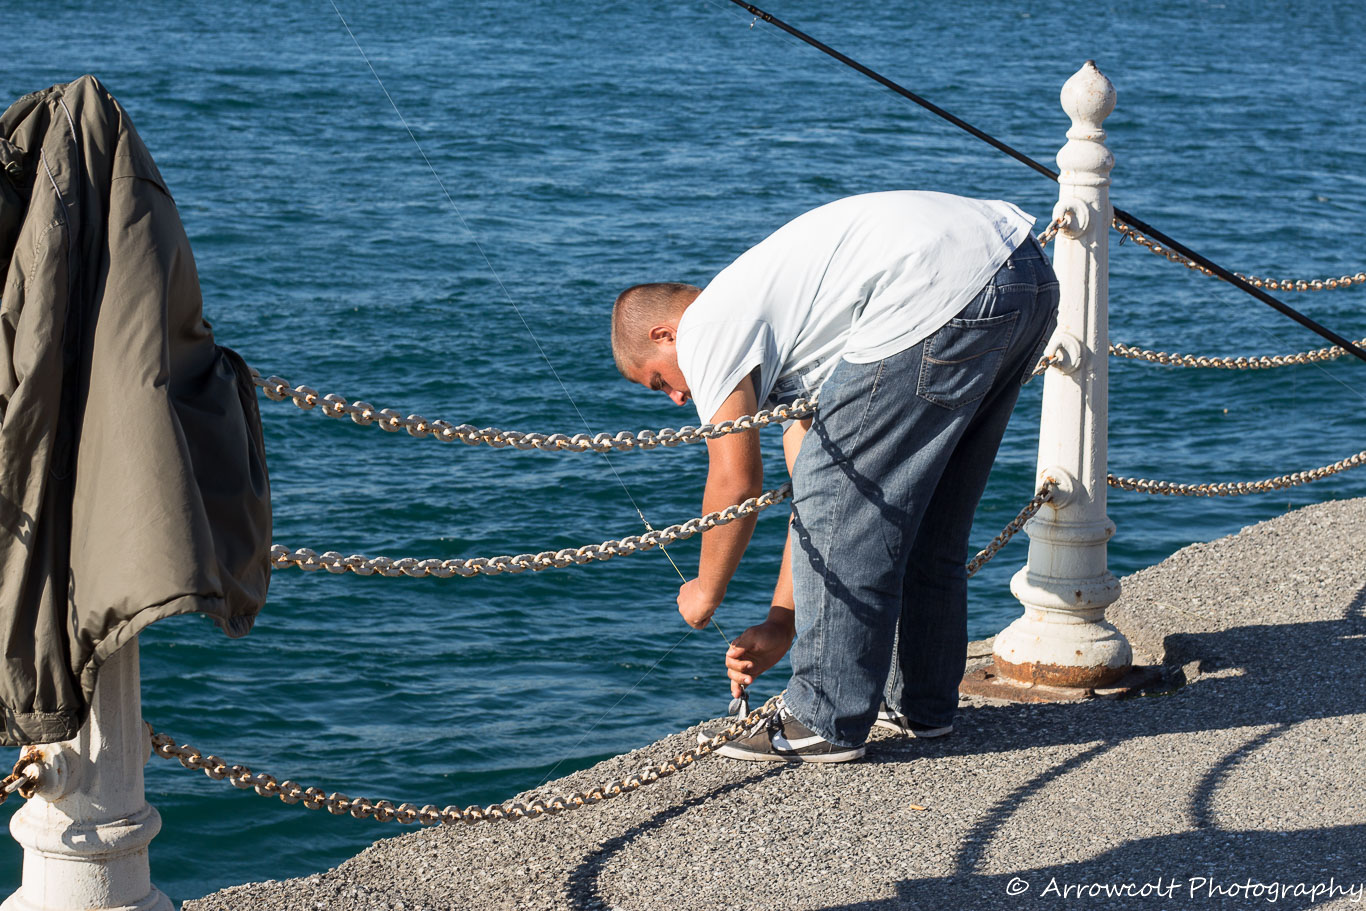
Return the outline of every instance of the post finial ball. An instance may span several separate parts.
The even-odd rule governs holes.
[[[1077,127],[1099,128],[1103,120],[1114,110],[1116,102],[1116,92],[1112,83],[1100,71],[1093,60],[1089,60],[1065,82],[1060,94],[1061,106]]]

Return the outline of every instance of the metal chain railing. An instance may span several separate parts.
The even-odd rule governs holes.
[[[1347,353],[1345,349],[1335,346],[1287,355],[1247,357],[1214,357],[1163,352],[1121,344],[1110,344],[1109,351],[1113,356],[1173,366],[1226,369],[1263,369],[1336,360]],[[1333,279],[1293,280],[1274,280],[1234,273],[1256,286],[1276,290],[1314,290],[1333,289],[1366,283],[1366,271]],[[1212,276],[1212,271],[1167,248],[1153,242],[1119,219],[1113,219],[1113,227],[1127,238],[1159,255]],[[1065,215],[1054,220],[1037,238],[1043,246],[1051,241],[1068,220]],[[1061,359],[1057,355],[1041,358],[1032,375],[1039,376]],[[1366,346],[1366,338],[1354,343]]]
[[[1123,358],[1134,359],[1172,366],[1206,368],[1251,370],[1330,361],[1340,358],[1347,353],[1345,349],[1335,346],[1287,355],[1248,357],[1213,357],[1161,352],[1122,344],[1111,344],[1109,348],[1111,355]],[[1366,338],[1354,343],[1366,346]]]
[[[292,550],[282,545],[271,546],[270,561],[273,568],[297,568],[307,571],[325,570],[335,574],[350,572],[363,575],[451,578],[545,570],[602,561],[671,544],[763,510],[791,496],[791,484],[788,483],[736,505],[658,530],[652,529],[642,534],[574,548],[489,558],[429,559],[349,556],[333,551],[320,553],[308,548]],[[968,577],[994,557],[1052,495],[1052,482],[1048,482],[1000,534],[967,564]]]
[[[988,546],[976,554],[966,565],[966,575],[970,578],[997,554],[1052,497],[1055,484],[1052,480],[1046,480],[1036,494],[1007,526],[996,536]]]
[[[1107,476],[1109,486],[1119,489],[1154,494],[1182,496],[1235,496],[1273,491],[1309,483],[1366,464],[1366,450],[1326,466],[1253,482],[1232,482],[1187,484],[1138,478]]]
[[[420,438],[429,436],[442,441],[523,450],[535,449],[560,452],[600,452],[655,449],[693,443],[759,428],[784,421],[808,417],[815,413],[816,399],[807,398],[725,422],[638,432],[550,434],[475,427],[411,414],[405,417],[393,409],[378,409],[363,401],[350,402],[338,394],[323,395],[306,385],[292,386],[289,381],[277,376],[263,378],[253,369],[253,380],[274,401],[291,400],[300,409],[311,410],[316,407],[329,418],[348,418],[362,426],[374,425],[388,432],[406,431],[412,436]]]
[[[697,534],[759,512],[792,496],[790,482],[732,506],[658,530],[652,529],[642,534],[574,548],[489,558],[428,559],[348,556],[332,551],[320,554],[308,548],[292,550],[282,545],[271,546],[270,562],[273,568],[297,567],[307,571],[325,570],[338,574],[350,572],[366,576],[370,575],[449,578],[543,570],[606,560],[669,545]]]
[[[207,755],[147,726],[154,753],[165,759],[178,761],[185,769],[203,771],[210,779],[227,781],[235,787],[313,810],[326,809],[330,814],[404,824],[447,825],[527,819],[556,814],[594,804],[633,791],[690,767],[725,743],[749,735],[771,720],[783,706],[781,692],[762,706],[696,746],[665,761],[591,789],[545,798],[469,807],[398,804],[304,786],[293,780],[281,781],[269,773],[256,772],[241,764],[230,764],[213,754]],[[967,564],[967,576],[971,576],[1002,549],[1052,496],[1054,483],[1050,480],[992,542]],[[413,566],[398,569],[396,560],[388,565],[369,569],[387,575],[420,575]],[[756,504],[762,497],[691,522],[722,516],[733,509],[738,514],[750,504]],[[29,760],[22,757],[10,779],[6,779],[6,793],[16,788],[9,786]],[[764,495],[775,495],[772,503],[790,495],[790,484]],[[669,543],[664,534],[685,526],[674,526],[659,532],[653,546]],[[355,571],[369,574],[349,564],[340,569],[327,565],[332,572]],[[304,568],[324,568],[321,564]]]
[[[1108,345],[1111,356],[1179,367],[1253,370],[1334,361],[1347,353],[1345,349],[1335,346],[1287,355],[1261,356],[1218,357],[1162,352],[1119,343]],[[1051,367],[1063,360],[1060,354],[1042,356],[1032,371],[1032,376],[1042,375]],[[1366,339],[1361,339],[1354,344],[1366,346]]]
[[[1273,279],[1240,273],[1233,273],[1258,288],[1287,291],[1306,291],[1331,290],[1366,284],[1366,270],[1334,278],[1310,279]],[[1112,223],[1115,230],[1127,238],[1172,262],[1184,265],[1188,268],[1213,277],[1215,272],[1178,253],[1147,238],[1127,224],[1115,217]]]
[[[226,780],[236,788],[253,790],[262,797],[275,797],[289,805],[302,804],[305,808],[382,822],[395,821],[401,824],[448,825],[526,819],[555,814],[598,803],[631,792],[689,767],[724,744],[753,733],[777,714],[783,702],[781,693],[714,736],[665,761],[591,789],[550,797],[482,806],[439,808],[433,805],[418,807],[408,802],[395,806],[391,801],[354,798],[337,792],[327,793],[317,787],[305,787],[292,780],[278,781],[274,776],[239,765],[231,765],[214,755],[204,755],[192,746],[179,744],[169,735],[153,732],[149,724],[153,752],[162,758],[177,760],[186,769],[201,770],[213,780]]]

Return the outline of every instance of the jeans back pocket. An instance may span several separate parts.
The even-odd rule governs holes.
[[[927,401],[950,410],[975,402],[990,391],[1011,344],[1019,312],[1013,311],[999,315],[976,319],[952,319],[924,341],[916,394]]]

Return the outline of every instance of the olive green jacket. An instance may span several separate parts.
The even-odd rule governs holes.
[[[0,306],[0,700],[5,745],[73,738],[87,714],[100,664],[154,620],[194,611],[208,614],[230,637],[247,634],[266,597],[271,524],[268,477],[254,389],[248,368],[234,352],[217,346],[204,318],[195,264],[174,201],[124,109],[92,76],[22,97],[0,117],[0,264],[8,264]]]

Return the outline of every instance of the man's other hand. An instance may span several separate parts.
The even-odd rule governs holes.
[[[707,625],[723,599],[706,592],[703,588],[699,579],[695,578],[686,582],[680,587],[677,599],[678,609],[686,623],[697,630]]]
[[[741,687],[751,685],[756,678],[776,664],[788,652],[795,636],[792,610],[774,607],[767,621],[749,628],[738,635],[727,652],[725,662],[733,696],[739,697]]]

